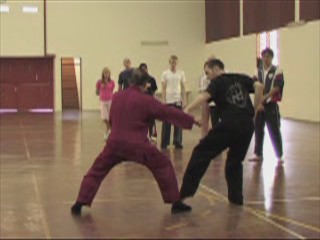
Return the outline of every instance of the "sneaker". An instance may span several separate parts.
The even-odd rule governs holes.
[[[83,205],[77,202],[71,207],[71,211],[72,215],[76,216],[80,216],[81,214],[81,209]]]
[[[243,199],[229,198],[229,202],[232,204],[240,206],[244,205],[243,204]]]
[[[167,146],[161,146],[161,150],[167,150]]]
[[[243,200],[241,200],[229,199],[229,203],[239,206],[242,206],[243,204]]]
[[[186,212],[190,212],[192,209],[192,208],[181,201],[177,201],[179,202],[176,202],[172,204],[171,213],[174,214]]]
[[[157,137],[155,136],[151,136],[150,138],[152,142],[156,142],[157,141]]]
[[[262,162],[263,161],[263,157],[261,156],[254,155],[253,157],[249,159],[249,162]]]
[[[183,149],[183,145],[179,144],[175,144],[175,148],[178,149]]]

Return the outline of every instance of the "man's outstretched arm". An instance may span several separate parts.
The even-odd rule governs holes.
[[[204,92],[199,94],[195,100],[189,105],[186,107],[184,111],[187,113],[191,112],[196,108],[203,104],[203,103],[208,102],[208,101],[211,97],[211,95],[207,92],[206,91]]]

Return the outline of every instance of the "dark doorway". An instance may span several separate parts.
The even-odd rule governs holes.
[[[81,58],[67,57],[63,57],[61,60],[61,78],[62,84],[61,82],[62,92],[62,109],[65,110],[67,109],[80,110],[82,109],[82,90],[81,67]]]

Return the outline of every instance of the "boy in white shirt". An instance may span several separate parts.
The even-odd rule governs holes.
[[[174,55],[172,55],[169,60],[170,68],[162,73],[161,79],[162,87],[162,99],[164,103],[173,107],[180,109],[184,108],[186,105],[186,93],[185,84],[186,80],[185,73],[177,69],[178,57]],[[161,143],[161,149],[166,149],[169,144],[170,144],[171,124],[164,121],[162,126]],[[176,149],[183,149],[182,140],[182,129],[174,125],[174,136],[173,143]]]

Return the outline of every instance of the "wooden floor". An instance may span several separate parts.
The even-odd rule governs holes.
[[[98,112],[66,112],[62,114],[9,114],[0,116],[1,145],[1,238],[140,238],[192,238],[299,238],[320,238],[319,145],[319,124],[298,122],[287,120],[282,120],[282,130],[284,142],[284,153],[285,165],[277,166],[268,135],[265,144],[265,161],[261,164],[244,162],[244,188],[245,206],[241,207],[231,206],[226,200],[226,185],[224,177],[224,167],[225,153],[211,164],[195,197],[187,201],[194,207],[190,214],[171,216],[170,206],[163,204],[159,190],[150,172],[143,167],[132,163],[125,163],[115,168],[102,184],[91,209],[85,209],[83,217],[74,219],[70,213],[70,207],[77,195],[82,178],[103,146],[103,125],[100,120]],[[200,130],[184,131],[184,150],[169,149],[166,153],[171,157],[180,185],[184,171],[189,160],[192,149],[199,140]],[[252,154],[252,143],[247,156]],[[162,132],[159,124],[158,131]]]

